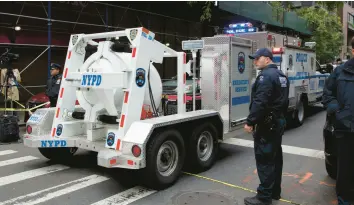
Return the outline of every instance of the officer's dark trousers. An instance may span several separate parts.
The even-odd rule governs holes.
[[[260,181],[259,187],[257,189],[257,197],[263,199],[268,200],[272,200],[272,196],[280,196],[281,190],[281,183],[283,162],[282,147],[281,148],[282,139],[282,135],[284,131],[284,126],[278,124],[274,130],[265,129],[261,128],[254,133],[254,148],[257,170]]]
[[[56,107],[57,102],[58,98],[56,97],[49,97],[50,102],[50,106],[52,107]]]
[[[339,199],[341,198],[345,201],[349,201],[353,203],[354,201],[354,156],[353,152],[354,142],[354,133],[336,133],[335,134],[337,138],[337,151],[338,155],[337,164],[337,168],[336,191]]]

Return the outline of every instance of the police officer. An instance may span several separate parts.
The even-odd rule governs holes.
[[[60,65],[55,63],[52,63],[51,66],[51,76],[48,80],[47,82],[46,95],[49,97],[50,101],[51,107],[56,107],[57,99],[58,99],[59,91],[61,83],[62,77],[61,71],[62,69]]]
[[[289,86],[289,82],[287,78],[272,60],[273,58],[272,52],[266,48],[261,48],[253,55],[248,57],[254,60],[255,67],[260,70],[252,89],[250,109],[246,124],[244,127],[245,131],[250,133],[253,132],[254,142],[254,148],[257,170],[260,181],[260,185],[257,189],[257,195],[254,197],[249,197],[244,199],[245,205],[267,205],[272,203],[272,199],[279,200],[281,192],[281,181],[283,162],[281,143],[285,125],[285,118],[284,116],[288,106]]]
[[[337,167],[336,190],[339,205],[347,205],[354,204],[353,190],[354,172],[354,155],[352,151],[354,146],[354,97],[352,93],[354,89],[354,58],[352,58],[343,64],[335,68],[335,69],[326,81],[323,94],[323,103],[327,110],[327,115],[334,120],[334,134],[337,139]],[[354,56],[354,37],[351,41],[352,53]]]

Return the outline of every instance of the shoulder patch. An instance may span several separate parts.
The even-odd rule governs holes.
[[[279,77],[279,82],[280,80],[281,87],[287,87],[287,82],[286,77]]]
[[[259,78],[259,82],[263,82],[264,80],[264,76],[261,75]]]
[[[61,80],[61,78],[59,78],[56,82],[56,84],[60,84]]]

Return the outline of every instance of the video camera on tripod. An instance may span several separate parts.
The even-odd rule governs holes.
[[[5,110],[7,106],[8,96],[8,91],[11,87],[16,86],[17,86],[17,81],[13,70],[12,63],[15,62],[19,59],[19,54],[11,53],[11,49],[7,48],[6,47],[6,51],[0,56],[0,65],[1,70],[6,69],[6,72],[3,81],[2,80],[1,90],[5,96]],[[12,107],[12,100],[11,102],[11,109]]]

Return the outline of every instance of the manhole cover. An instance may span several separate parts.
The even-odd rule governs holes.
[[[228,197],[218,193],[202,192],[186,192],[174,197],[173,204],[174,205],[237,205],[237,203]]]

